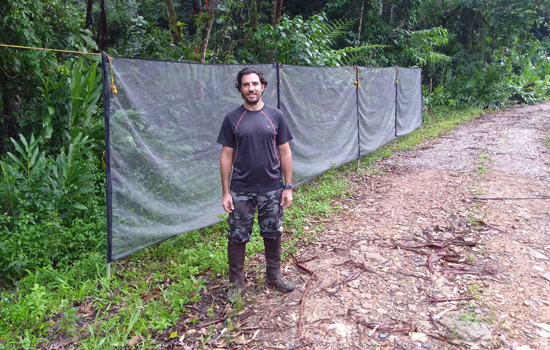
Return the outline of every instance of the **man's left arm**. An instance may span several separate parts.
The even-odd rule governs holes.
[[[278,146],[285,183],[288,185],[292,184],[292,155],[290,147],[289,142],[287,142]],[[284,209],[288,208],[291,204],[293,200],[293,189],[285,189],[283,192],[281,202],[283,210]]]

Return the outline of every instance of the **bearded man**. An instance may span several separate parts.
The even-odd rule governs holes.
[[[255,213],[258,209],[258,222],[265,249],[267,282],[275,286],[285,293],[293,290],[293,285],[283,277],[280,270],[281,260],[281,245],[283,210],[292,204],[292,156],[289,144],[292,136],[281,111],[262,102],[262,95],[268,83],[261,70],[251,67],[242,70],[238,73],[235,86],[240,92],[244,100],[243,104],[225,116],[217,141],[222,147],[220,166],[222,185],[222,205],[225,211],[229,213],[228,221],[229,225],[228,240],[229,283],[228,300],[234,302],[241,299],[245,279],[244,268],[246,245],[251,239]]]

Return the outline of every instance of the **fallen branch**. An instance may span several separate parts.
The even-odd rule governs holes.
[[[300,259],[299,262],[302,263],[311,261],[315,259],[318,259],[319,257],[319,255],[315,255],[317,256],[314,256],[310,258],[304,259]]]
[[[314,277],[313,272],[312,275],[308,284],[306,288],[302,297],[300,309],[298,325],[297,337],[300,337],[301,335],[301,323],[303,312],[303,308],[305,300],[305,298],[309,290],[309,289]]]
[[[398,324],[388,325],[390,324],[376,323],[369,323],[365,324],[362,324],[369,328],[373,328],[373,331],[370,332],[369,335],[370,336],[377,330],[384,333],[407,333],[413,331],[412,327],[409,323],[408,327],[394,328],[398,326],[396,325]]]
[[[459,298],[449,298],[431,299],[427,300],[427,302],[434,303],[452,301],[468,300],[472,300],[475,298],[473,297],[461,297]]]
[[[357,268],[373,273],[377,273],[375,271],[367,267],[362,263],[358,263],[352,260],[348,260],[340,264],[336,264],[335,266],[340,266],[348,264],[350,264]]]
[[[428,333],[427,335],[431,337],[439,340],[456,346],[460,346],[460,344],[458,343],[453,342],[445,338],[437,336],[437,335],[432,334]]]
[[[289,310],[293,308],[295,306],[299,305],[299,303],[295,303],[288,306],[284,307],[279,310],[274,311],[270,317],[272,318],[276,317],[284,312]]]
[[[330,321],[333,319],[329,318],[321,318],[323,319],[319,319],[305,323],[308,324],[314,324],[320,322],[318,323],[325,321]]]
[[[412,274],[401,272],[395,272],[397,273],[404,276],[408,276],[411,277],[416,278],[429,279],[425,276],[423,276]]]
[[[436,270],[442,273],[459,274],[470,274],[474,275],[491,274],[490,272],[483,270],[466,269],[450,268],[437,268]]]
[[[433,275],[434,271],[435,273],[433,263],[441,259],[445,260],[446,261],[455,263],[459,263],[461,257],[449,248],[447,248],[431,254],[429,255],[425,264],[426,265],[427,265],[429,270]],[[449,253],[450,250],[452,254]]]
[[[242,321],[249,317],[253,314],[254,314],[254,310],[253,309],[249,309],[239,315],[237,315],[237,318],[241,321]]]
[[[226,319],[224,318],[220,318],[218,319],[198,324],[197,327],[199,328],[203,328],[213,324],[221,323],[222,322]]]
[[[428,256],[427,261],[428,271],[429,269],[430,273],[434,274],[435,271],[434,270],[432,259],[433,259],[435,254],[437,257],[437,253],[433,253]]]
[[[476,242],[458,241],[451,241],[447,242],[453,245],[462,246],[476,246],[477,244]]]
[[[296,262],[296,265],[305,271],[312,275],[313,275],[313,271],[307,268],[299,262]]]
[[[475,223],[486,226],[501,232],[503,233],[507,233],[506,231],[494,226],[495,225],[486,222],[482,220],[476,220]]]
[[[418,249],[415,247],[411,247],[394,243],[394,246],[390,248],[393,249],[400,249],[405,250],[412,251],[420,255],[428,255],[428,253],[421,251],[423,250]]]
[[[379,327],[378,325],[374,327],[372,331],[369,332],[368,336],[370,337],[376,332]]]
[[[333,283],[330,288],[333,288],[338,286],[342,286],[342,287],[348,282],[358,277],[364,270],[362,270],[357,272],[356,272],[349,275],[342,281]],[[337,291],[329,293],[328,294],[332,295],[336,293],[338,290]]]

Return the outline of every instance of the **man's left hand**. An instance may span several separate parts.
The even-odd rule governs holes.
[[[285,189],[283,192],[281,200],[282,208],[283,209],[289,208],[293,200],[293,190],[291,189]]]

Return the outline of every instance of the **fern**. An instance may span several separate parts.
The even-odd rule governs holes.
[[[416,31],[403,31],[404,35],[411,36],[402,52],[402,54],[414,64],[420,66],[424,66],[428,64],[436,64],[451,61],[451,57],[441,53],[436,52],[434,48],[448,44],[447,30],[439,27],[429,29]]]
[[[335,20],[328,22],[322,22],[326,19],[322,16],[319,16],[321,21],[318,22],[317,26],[317,30],[311,37],[312,41],[319,45],[330,45],[334,39],[336,39],[346,34],[349,29],[355,24],[355,19],[339,20]]]
[[[365,44],[358,47],[348,47],[338,50],[333,50],[333,54],[340,56],[337,60],[339,65],[346,66],[356,64],[368,56],[372,54],[373,50],[378,49],[390,47],[387,45],[375,45]]]

